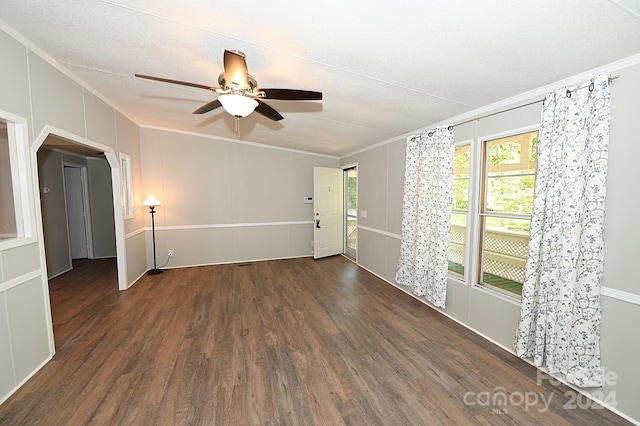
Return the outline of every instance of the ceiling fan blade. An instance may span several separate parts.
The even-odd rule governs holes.
[[[215,100],[210,102],[193,111],[193,114],[203,114],[222,106],[221,102],[217,99]]]
[[[249,87],[248,71],[244,54],[233,52],[235,51],[224,50],[224,71],[226,84],[237,84],[242,89],[250,88]]]
[[[274,121],[281,121],[284,117],[274,109],[265,103],[258,99],[256,99],[258,105],[254,111]]]
[[[265,96],[264,95],[263,99],[293,100],[322,100],[323,97],[322,92],[311,91],[307,90],[285,89],[275,89],[271,88],[263,89],[262,88],[257,91],[264,92]]]
[[[136,77],[146,79],[175,84],[192,87],[215,91],[217,89],[211,86],[188,82],[158,77],[140,74],[135,74]]]

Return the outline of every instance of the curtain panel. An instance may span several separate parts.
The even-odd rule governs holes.
[[[449,126],[437,128],[419,135],[412,136],[407,139],[400,257],[397,265],[396,283],[411,287],[414,294],[425,297],[427,301],[438,307],[445,307],[452,200],[454,147],[453,128]]]
[[[571,91],[564,87],[551,93],[544,100],[538,146],[538,165],[535,185],[528,258],[525,268],[520,318],[513,347],[519,357],[533,358],[534,365],[547,367],[547,372],[564,374],[567,382],[580,387],[602,386],[602,377],[599,346],[601,321],[600,290],[603,271],[603,239],[609,131],[610,99],[608,75],[598,75],[589,87]]]

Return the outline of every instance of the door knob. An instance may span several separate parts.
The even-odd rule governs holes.
[[[317,219],[315,220],[316,228],[320,229],[321,228],[320,223],[320,219]]]

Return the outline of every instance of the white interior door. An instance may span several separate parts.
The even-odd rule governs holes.
[[[314,167],[313,177],[314,193],[314,258],[320,258],[343,253],[343,225],[344,221],[343,198],[343,171],[339,169],[318,167]]]
[[[70,248],[72,259],[81,259],[88,258],[88,254],[87,237],[85,219],[85,208],[82,177],[80,168],[72,167],[64,167],[65,190],[66,198]]]

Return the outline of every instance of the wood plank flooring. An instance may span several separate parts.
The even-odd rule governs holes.
[[[319,260],[306,258],[166,270],[163,274],[144,277],[128,291],[118,292],[114,260],[89,260],[76,263],[74,270],[50,281],[52,312],[57,352],[54,359],[0,407],[0,425],[350,425],[512,424],[597,425],[625,424],[624,420],[605,409],[564,409],[570,389],[546,381],[536,384],[536,369],[386,283],[340,256]]]

